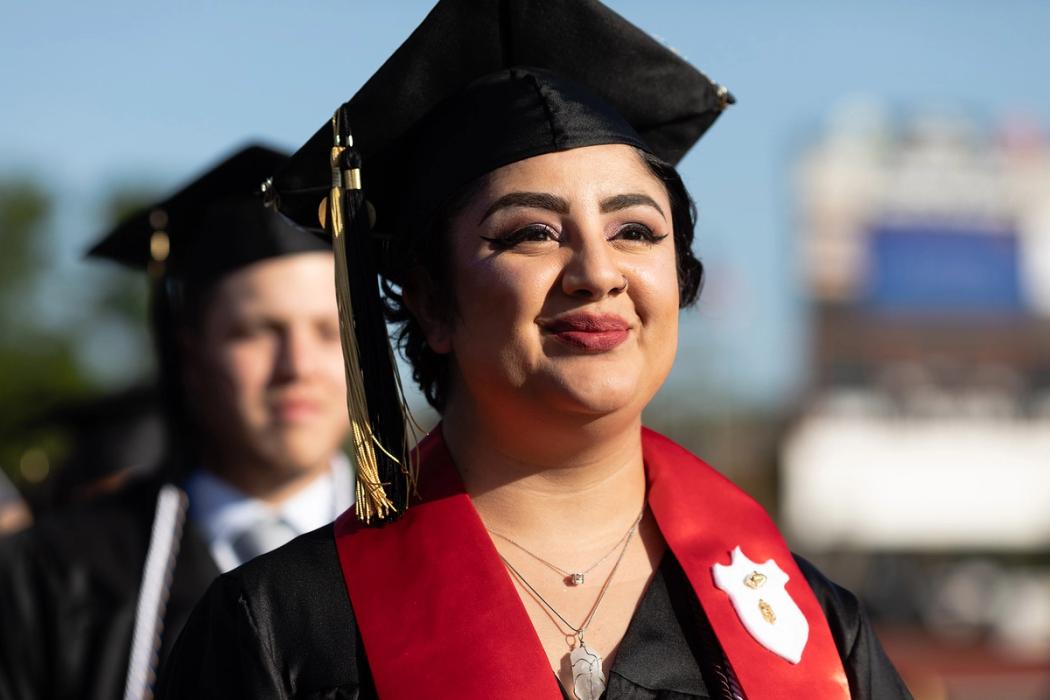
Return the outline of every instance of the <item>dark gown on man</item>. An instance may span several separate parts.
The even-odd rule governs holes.
[[[364,699],[377,697],[339,563],[331,526],[307,534],[215,580],[182,632],[170,663],[162,670],[158,698],[285,698]],[[721,652],[695,596],[675,558],[668,552],[637,608],[608,675],[607,700],[683,700],[697,698],[727,699]],[[885,655],[855,597],[822,576],[811,564],[798,560],[828,619],[855,700],[910,698],[909,693]],[[397,624],[397,615],[391,614],[391,624]]]
[[[105,700],[123,697],[138,597],[161,480],[140,481],[97,500],[45,518],[29,529],[0,541],[0,700],[50,699]],[[168,599],[159,657],[165,659],[195,603],[219,572],[206,545],[189,521],[184,526]]]

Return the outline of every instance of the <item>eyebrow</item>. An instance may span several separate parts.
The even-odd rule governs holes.
[[[569,213],[569,204],[565,199],[549,193],[531,192],[512,192],[501,197],[491,205],[481,218],[479,224],[483,222],[496,211],[507,208],[519,207],[545,209],[560,214],[565,215]],[[666,220],[666,215],[656,201],[650,196],[640,193],[627,193],[613,196],[605,199],[600,203],[600,211],[605,214],[637,206],[648,206],[654,209]]]
[[[636,206],[648,206],[654,208],[666,221],[666,215],[656,201],[648,195],[640,193],[630,193],[613,196],[602,200],[600,207],[601,213],[609,213]]]
[[[497,211],[506,208],[520,207],[544,209],[565,215],[569,213],[569,204],[565,199],[549,193],[529,192],[512,192],[501,197],[492,204],[481,218],[479,224]]]

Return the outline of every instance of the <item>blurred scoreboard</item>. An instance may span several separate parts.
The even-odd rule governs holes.
[[[935,314],[988,313],[1020,314],[1027,310],[1022,281],[1018,239],[1014,231],[1007,229],[952,228],[946,225],[916,225],[887,223],[875,225],[865,237],[869,246],[869,274],[865,282],[860,301],[874,311]]]
[[[797,172],[799,244],[811,310],[811,391],[781,446],[781,514],[796,541],[811,548],[944,550],[1002,549],[1037,550],[1050,548],[1050,153],[1042,139],[1017,139],[956,120],[924,119],[890,125],[858,120],[831,129],[802,156]]]

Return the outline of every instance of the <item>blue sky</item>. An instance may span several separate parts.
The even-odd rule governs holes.
[[[989,123],[1018,112],[1050,125],[1050,90],[1041,76],[1050,63],[1045,31],[1050,25],[1050,3],[1035,1],[825,2],[618,0],[611,6],[676,49],[713,78],[730,86],[740,101],[685,160],[681,168],[701,211],[697,249],[709,267],[708,296],[686,316],[681,350],[670,393],[751,406],[781,404],[794,396],[805,380],[805,312],[798,280],[790,176],[792,160],[838,103],[856,95],[873,96],[902,111],[931,106],[961,110]],[[101,226],[96,198],[111,185],[141,182],[164,187],[173,185],[237,143],[256,137],[290,149],[309,136],[343,99],[347,99],[424,16],[431,3],[355,0],[275,3],[197,2],[8,3],[0,29],[0,173],[27,172],[64,197],[57,219],[62,241],[56,253],[58,287],[94,273],[78,256]],[[64,294],[67,313],[75,313],[75,295]]]

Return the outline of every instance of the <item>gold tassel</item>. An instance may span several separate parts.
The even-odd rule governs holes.
[[[377,440],[371,425],[353,318],[353,309],[348,274],[345,212],[343,206],[343,189],[361,189],[360,169],[342,172],[342,156],[347,146],[340,143],[337,119],[333,116],[335,143],[330,152],[332,180],[328,202],[328,219],[335,258],[335,281],[347,391],[347,408],[351,424],[356,474],[356,513],[363,522],[370,523],[373,518],[383,519],[399,509],[390,499],[379,476],[377,449],[399,465],[408,480],[410,494],[415,494],[418,482],[418,459],[414,447],[417,436],[423,433],[407,405],[392,349],[388,343],[405,430],[405,438],[397,456],[393,454]]]

